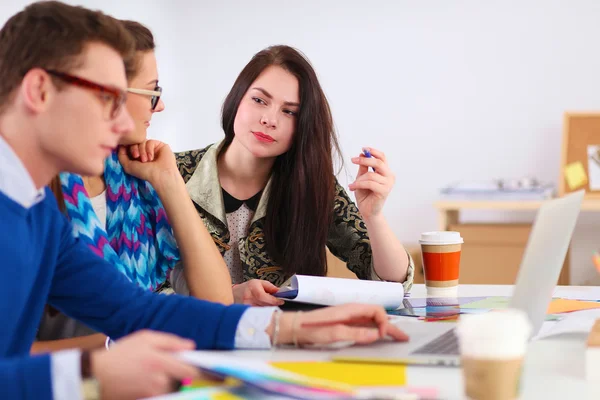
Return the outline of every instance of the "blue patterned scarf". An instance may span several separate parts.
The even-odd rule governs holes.
[[[108,261],[138,286],[151,290],[156,290],[166,281],[171,270],[181,258],[164,208],[157,194],[150,184],[125,173],[115,152],[106,160],[104,175],[107,187],[106,191],[107,211],[105,231],[94,211],[81,176],[67,173],[60,176],[67,213],[72,223],[74,236],[79,238],[91,248],[94,253]]]

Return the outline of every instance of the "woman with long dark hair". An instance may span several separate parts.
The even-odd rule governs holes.
[[[414,267],[410,257],[393,233],[382,213],[383,205],[394,184],[394,177],[382,152],[371,148],[351,160],[359,167],[357,179],[348,186],[355,193],[358,209],[337,181],[334,172],[333,153],[339,150],[329,105],[312,66],[300,52],[288,46],[272,46],[256,54],[241,72],[223,104],[222,123],[225,138],[222,142],[205,148],[176,154],[180,170],[196,208],[224,257],[231,273],[235,301],[260,305],[282,304],[280,300],[270,295],[292,274],[326,276],[326,247],[335,256],[347,263],[347,267],[361,279],[379,279],[404,283],[405,291],[411,288]],[[186,292],[185,285],[179,283],[174,290]]]

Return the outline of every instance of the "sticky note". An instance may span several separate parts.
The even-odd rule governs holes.
[[[564,171],[567,184],[571,190],[577,189],[587,184],[588,180],[584,167],[582,163],[578,161],[567,165]]]
[[[325,379],[336,382],[349,384],[359,386],[402,386],[406,384],[406,369],[405,365],[393,364],[354,363],[324,361],[324,362],[273,362],[272,366],[285,370],[310,377]]]

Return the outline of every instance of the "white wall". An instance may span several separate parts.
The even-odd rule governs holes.
[[[517,178],[530,175],[553,183],[558,181],[562,117],[564,110],[596,110],[600,108],[600,2],[593,0],[465,1],[401,1],[365,0],[291,1],[286,0],[224,1],[114,1],[82,0],[70,2],[101,9],[118,17],[136,19],[150,26],[157,39],[161,83],[165,90],[166,111],[154,119],[150,135],[168,142],[177,150],[201,147],[223,137],[219,127],[220,104],[240,70],[255,52],[270,44],[284,43],[298,47],[312,60],[331,103],[346,161],[365,145],[384,149],[397,176],[397,184],[384,210],[400,239],[407,243],[416,242],[420,231],[437,228],[437,216],[432,207],[439,187],[458,179]],[[599,245],[600,216],[583,213],[576,232],[573,249],[573,283],[600,283],[589,258]],[[504,216],[492,213],[467,213],[467,220],[518,218],[532,218],[532,214]],[[29,2],[12,0],[9,4],[0,4],[0,15],[6,18]],[[345,184],[357,170],[348,161],[341,179]]]

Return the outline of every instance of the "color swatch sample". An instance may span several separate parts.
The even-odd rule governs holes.
[[[260,390],[264,393],[273,394],[299,399],[355,399],[356,391],[353,386],[320,378],[309,377],[279,369],[265,363],[254,360],[241,358],[231,355],[225,355],[207,351],[181,352],[181,357],[186,361],[194,365],[213,376],[229,377],[242,382],[247,386]]]
[[[586,301],[563,299],[553,299],[549,306],[548,310],[548,314],[554,314],[570,312],[591,309],[600,308],[600,302],[594,302]]]
[[[507,308],[510,300],[510,298],[508,297],[492,296],[481,300],[466,304],[461,305],[461,309],[502,309]]]

